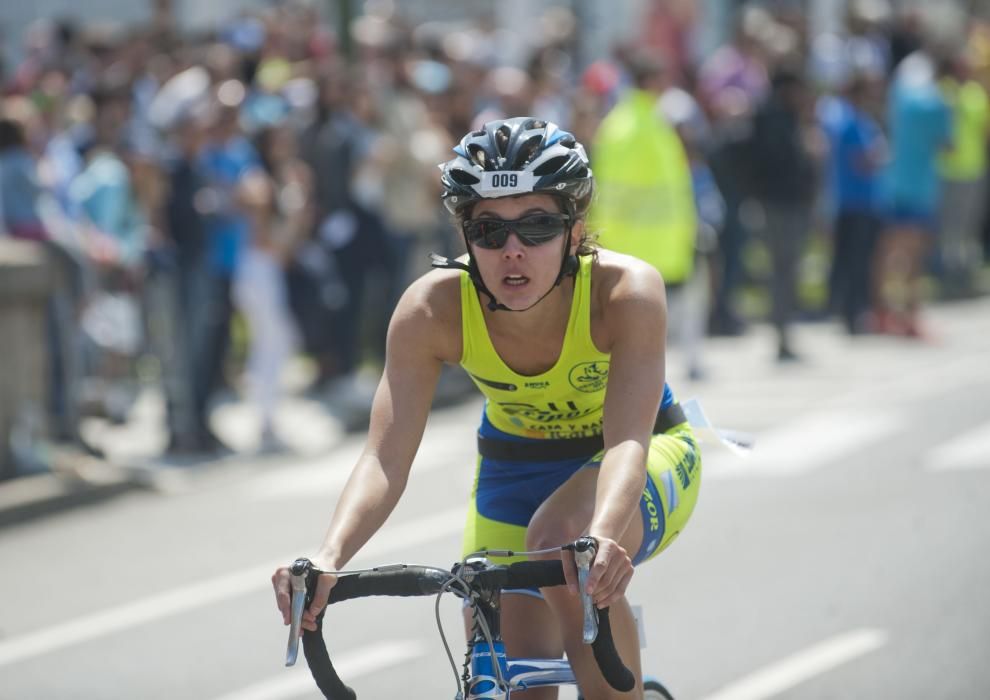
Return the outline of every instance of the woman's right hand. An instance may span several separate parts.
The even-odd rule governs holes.
[[[317,589],[311,605],[303,612],[301,628],[305,630],[315,631],[317,618],[326,606],[331,591],[338,578],[331,574],[321,574],[318,578]],[[291,604],[292,596],[290,567],[286,566],[278,568],[272,576],[272,582],[276,597],[276,604],[283,618],[283,624],[291,625]],[[311,558],[314,568],[333,571],[336,567],[318,558]]]

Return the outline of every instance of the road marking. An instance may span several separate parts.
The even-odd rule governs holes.
[[[331,458],[322,457],[256,477],[242,487],[242,497],[251,502],[259,502],[310,498],[325,499],[328,492],[340,492],[349,477],[352,466],[360,456],[364,448],[364,441],[355,441],[339,448]],[[475,444],[471,436],[471,430],[459,425],[441,425],[427,429],[412,468],[413,475],[461,465],[473,471],[475,460]]]
[[[954,437],[942,443],[925,455],[924,462],[924,467],[929,470],[937,471],[952,470],[968,470],[984,468],[990,468],[990,421],[962,435]]]
[[[253,502],[258,502],[305,497],[325,499],[328,492],[340,492],[350,475],[351,467],[363,450],[363,444],[351,443],[336,450],[333,458],[323,457],[255,477],[240,487],[242,494],[237,497]]]
[[[262,566],[252,567],[159,594],[0,642],[0,667],[160,619],[270,587],[271,574],[278,567],[292,560],[295,554]],[[465,508],[461,506],[415,520],[395,523],[375,536],[354,560],[352,567],[379,563],[384,554],[412,547],[460,532],[465,522]]]
[[[797,418],[778,428],[755,434],[755,445],[749,456],[745,458],[727,454],[723,451],[712,451],[710,460],[706,454],[703,462],[706,479],[796,476],[837,463],[865,446],[883,441],[903,429],[904,421],[903,416],[874,412],[843,410],[823,412]]]
[[[709,696],[704,700],[761,700],[772,697],[856,658],[875,651],[886,644],[888,637],[886,631],[875,629],[860,629],[828,639],[807,649],[803,650],[731,683]]]
[[[424,644],[412,640],[388,642],[372,645],[341,655],[333,662],[340,678],[348,684],[356,678],[396,666],[426,655],[427,650]],[[216,700],[285,700],[306,695],[313,695],[315,691],[315,682],[305,664],[301,663],[297,667],[245,688],[224,695]]]

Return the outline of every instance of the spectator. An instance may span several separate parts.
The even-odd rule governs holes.
[[[359,222],[354,212],[351,185],[358,157],[356,151],[361,127],[351,111],[351,78],[343,67],[334,66],[319,77],[319,97],[314,121],[304,129],[301,138],[301,152],[313,174],[314,220],[315,238],[301,250],[302,254],[293,266],[291,295],[295,312],[299,318],[306,348],[316,359],[318,366],[318,386],[348,374],[358,365],[358,325],[360,320],[355,296],[364,282],[364,268],[371,262],[357,239]]]
[[[777,333],[777,360],[783,362],[799,359],[792,345],[790,326],[797,307],[797,278],[801,254],[809,234],[815,190],[815,163],[806,141],[806,122],[809,100],[807,87],[801,74],[785,65],[774,70],[770,95],[757,110],[752,137],[754,190],[765,216],[765,229],[771,260],[771,318]]]
[[[973,293],[981,258],[979,229],[985,210],[984,198],[988,140],[990,129],[990,101],[983,86],[972,78],[965,56],[961,54],[950,61],[947,74],[940,82],[942,93],[952,113],[953,125],[953,146],[939,158],[942,197],[939,213],[939,228],[942,294],[947,298],[966,297]]]
[[[604,247],[637,257],[653,265],[663,276],[668,295],[679,298],[694,274],[695,246],[697,219],[692,191],[691,172],[682,142],[661,111],[659,101],[667,86],[663,64],[653,55],[642,53],[633,56],[629,68],[634,85],[602,121],[594,147],[594,170],[599,189],[591,214],[591,228],[597,232]],[[687,311],[684,304],[671,302],[671,316],[676,308]],[[677,318],[678,322],[689,324],[694,320]],[[700,373],[700,366],[691,369]]]
[[[887,229],[882,238],[878,259],[873,326],[879,332],[895,333],[917,338],[923,336],[919,321],[922,267],[937,232],[937,220],[940,197],[937,158],[939,152],[951,145],[951,116],[937,83],[937,66],[929,51],[921,50],[904,59],[898,67],[888,102],[888,123],[891,157],[885,176],[885,194],[887,213]]]
[[[220,449],[223,445],[210,428],[208,410],[211,385],[200,383],[197,373],[203,358],[209,356],[208,315],[209,305],[204,304],[212,292],[213,275],[208,258],[207,222],[203,209],[203,199],[208,196],[207,181],[200,158],[208,136],[208,116],[188,110],[172,128],[174,154],[166,163],[168,195],[165,204],[165,236],[169,245],[168,288],[172,297],[166,307],[172,315],[167,325],[172,329],[171,338],[164,339],[167,346],[162,350],[174,357],[172,367],[166,367],[166,387],[170,441],[169,449],[174,452],[206,453]]]
[[[207,186],[200,196],[200,209],[208,215],[206,228],[209,277],[206,294],[201,302],[205,316],[205,340],[201,355],[197,359],[197,382],[200,391],[209,392],[225,383],[224,365],[228,349],[232,313],[231,286],[238,264],[250,238],[250,222],[244,200],[243,184],[246,177],[260,166],[257,154],[251,143],[242,133],[239,121],[240,108],[245,98],[245,88],[238,80],[225,80],[215,90],[217,112],[208,139],[200,155],[200,164]]]
[[[712,333],[734,335],[743,332],[744,324],[735,306],[740,287],[744,280],[743,252],[749,237],[749,223],[743,216],[745,204],[752,194],[749,188],[749,167],[752,161],[750,146],[755,110],[769,91],[763,35],[773,19],[761,8],[747,5],[739,14],[730,42],[716,50],[700,67],[698,82],[699,97],[705,110],[712,115],[714,143],[709,163],[725,201],[725,223],[719,242],[719,264],[711,323]]]
[[[0,116],[0,228],[13,237],[26,240],[44,241],[49,238],[41,220],[38,207],[41,189],[38,183],[36,161],[28,150],[26,137],[22,125],[13,119]]]
[[[870,305],[872,263],[877,240],[882,226],[880,206],[880,175],[886,159],[886,142],[879,125],[872,115],[882,90],[881,75],[870,69],[853,68],[841,94],[828,102],[825,132],[829,139],[829,170],[833,240],[832,263],[829,279],[830,307],[839,314],[849,334],[858,334],[867,330]]]
[[[695,381],[703,379],[706,373],[702,356],[702,344],[710,311],[711,259],[717,248],[719,236],[724,224],[725,204],[706,159],[711,143],[710,126],[699,105],[689,92],[680,88],[669,88],[663,93],[659,105],[664,116],[677,131],[685,150],[691,173],[691,184],[697,216],[694,269],[688,281],[680,288],[668,289],[669,324],[687,361],[688,378]]]
[[[282,372],[295,347],[295,333],[289,308],[284,268],[302,238],[311,228],[310,194],[312,185],[309,169],[298,157],[294,133],[285,125],[275,125],[262,130],[255,139],[263,168],[246,176],[243,185],[245,202],[250,207],[252,224],[251,241],[237,267],[233,289],[235,302],[247,320],[250,337],[247,373],[249,395],[260,412],[260,450],[264,452],[279,451],[284,445],[275,432],[274,416]]]
[[[146,241],[146,213],[140,210],[130,170],[121,155],[128,145],[122,140],[123,128],[129,118],[129,95],[125,86],[99,86],[92,95],[95,116],[94,131],[91,141],[84,147],[84,167],[72,182],[69,195],[76,214],[80,216],[88,233],[89,255],[106,270],[114,268],[121,272],[135,272],[142,264]]]
[[[136,395],[134,364],[143,342],[141,296],[147,238],[147,213],[141,208],[131,169],[123,156],[128,147],[121,137],[129,116],[129,94],[125,85],[98,85],[92,94],[95,117],[92,140],[83,150],[84,168],[70,183],[68,195],[76,223],[83,232],[89,287],[81,322],[91,352],[87,363],[90,376],[83,400],[90,408],[117,422],[124,422]]]
[[[385,94],[379,111],[382,134],[375,152],[367,165],[377,171],[383,193],[378,203],[389,237],[394,259],[395,279],[389,281],[388,307],[390,311],[413,273],[424,273],[425,269],[412,270],[410,266],[415,262],[428,260],[423,248],[432,250],[443,247],[437,239],[441,226],[441,213],[436,203],[439,190],[435,164],[444,158],[450,147],[450,137],[429,111],[427,103],[408,81],[399,79]],[[451,83],[445,87],[445,92],[454,89]]]

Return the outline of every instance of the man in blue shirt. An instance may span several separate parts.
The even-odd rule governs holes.
[[[870,307],[871,269],[876,240],[881,228],[880,207],[880,173],[886,154],[886,142],[879,126],[869,112],[882,91],[881,76],[868,71],[855,71],[850,77],[841,95],[829,99],[825,129],[829,142],[829,181],[833,214],[834,247],[830,280],[830,306],[841,316],[850,335],[866,330],[866,314]]]
[[[239,121],[240,100],[229,100],[230,93],[236,93],[234,81],[228,81],[217,89],[219,106],[209,139],[200,156],[200,167],[207,186],[198,196],[197,208],[206,216],[206,254],[209,280],[207,298],[203,303],[205,346],[198,356],[196,373],[200,390],[206,392],[223,382],[222,368],[229,342],[230,323],[233,312],[231,297],[231,284],[240,256],[250,242],[251,222],[242,201],[240,186],[246,174],[260,164],[256,150],[241,132]]]

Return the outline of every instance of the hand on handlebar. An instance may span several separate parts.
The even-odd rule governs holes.
[[[318,578],[317,588],[313,595],[311,604],[303,610],[301,620],[301,629],[312,631],[317,629],[316,620],[326,605],[330,593],[338,578],[331,574],[321,574]],[[292,624],[292,595],[293,591],[291,567],[287,566],[278,568],[271,578],[275,592],[277,606],[283,618],[283,624],[288,625]],[[324,570],[333,570],[335,567],[319,558],[312,558],[313,567]]]
[[[589,594],[596,607],[600,609],[608,607],[622,599],[630,582],[634,569],[631,558],[623,547],[613,540],[605,537],[593,537],[597,549],[585,585],[585,592]],[[573,551],[565,548],[562,552],[565,577],[570,591],[578,592],[578,580]]]

